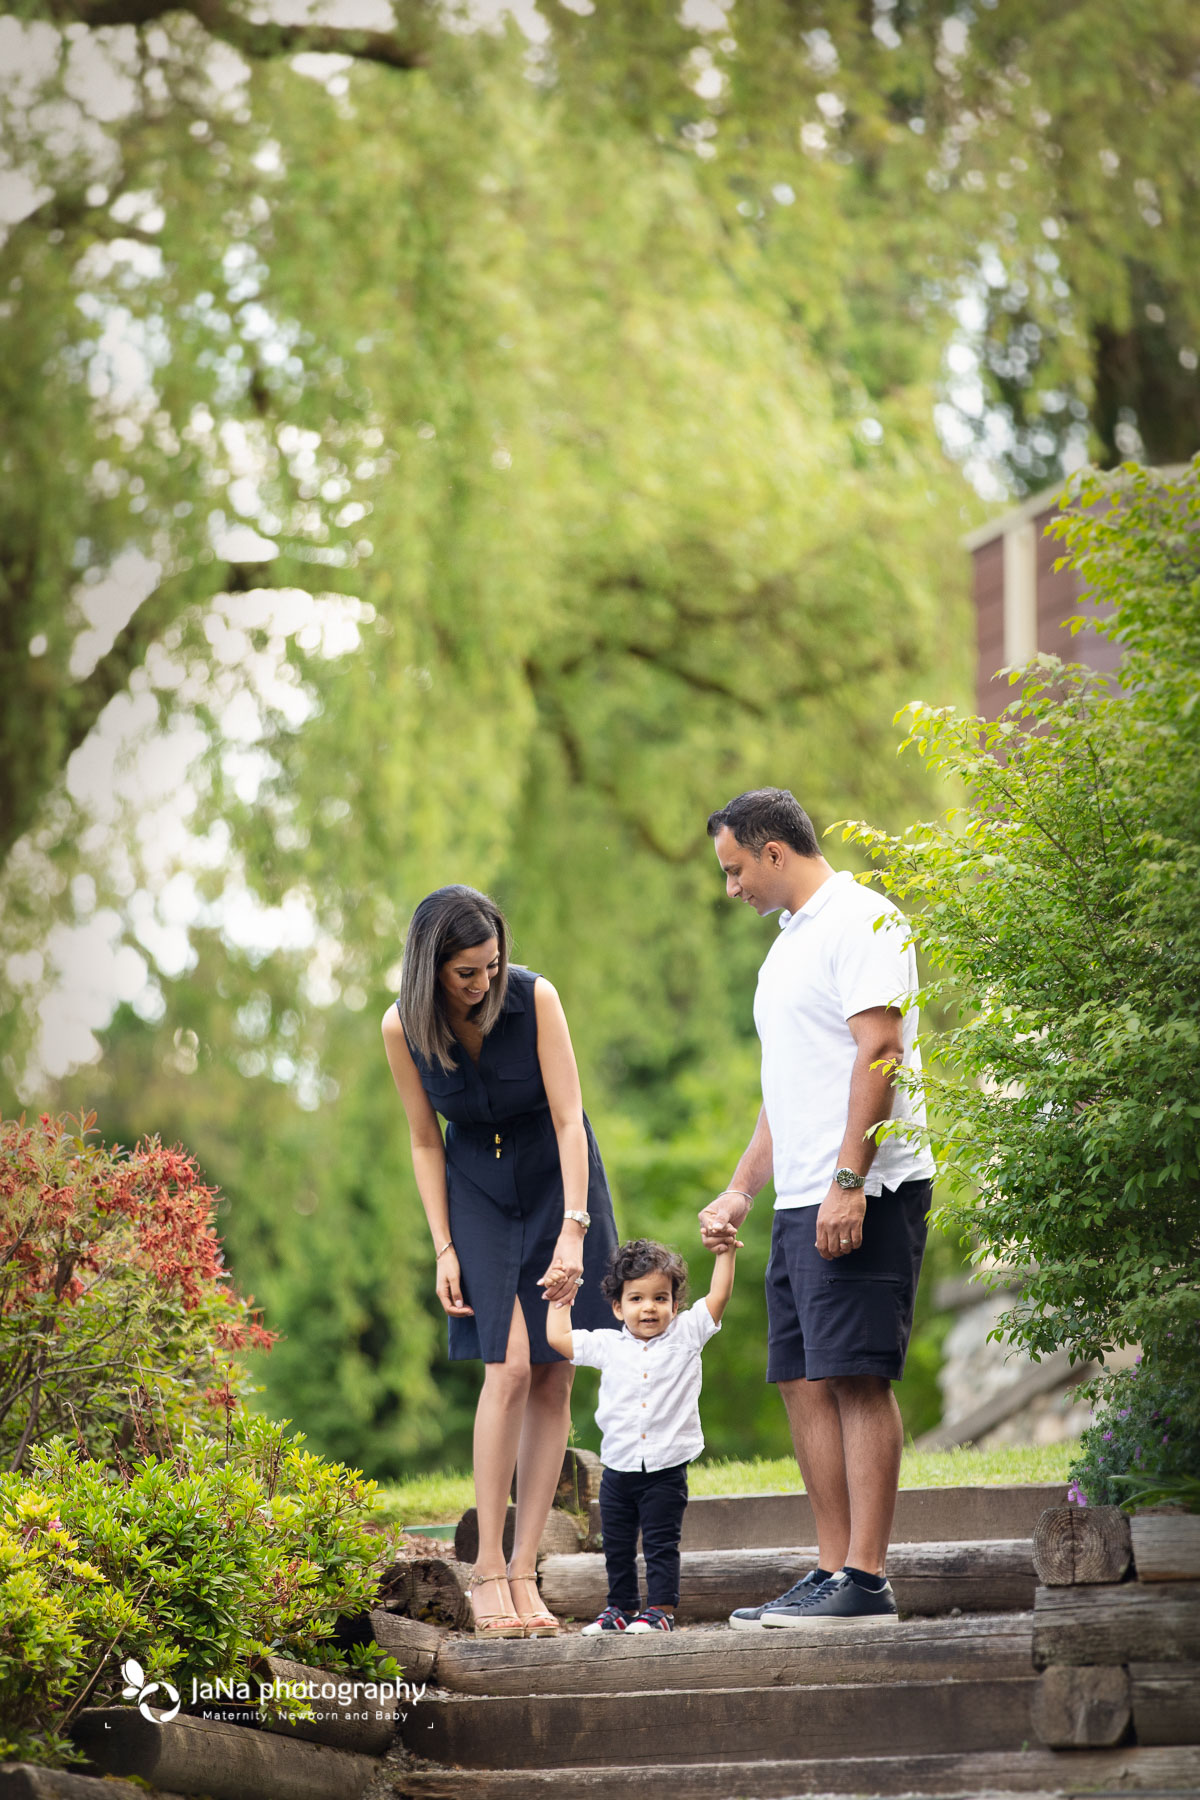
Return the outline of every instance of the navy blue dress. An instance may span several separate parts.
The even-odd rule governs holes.
[[[504,1010],[483,1042],[478,1066],[456,1040],[452,1071],[428,1062],[409,1044],[414,1062],[431,1105],[446,1121],[445,1144],[450,1231],[460,1265],[464,1301],[474,1308],[474,1318],[448,1318],[450,1358],[504,1362],[515,1296],[521,1302],[534,1364],[560,1361],[546,1339],[544,1290],[536,1284],[549,1266],[562,1225],[564,1200],[558,1144],[538,1060],[533,971],[510,964]],[[590,1169],[586,1205],[592,1221],[584,1239],[584,1282],[572,1307],[572,1325],[583,1329],[619,1328],[599,1285],[617,1242],[611,1197],[594,1133],[584,1115]]]

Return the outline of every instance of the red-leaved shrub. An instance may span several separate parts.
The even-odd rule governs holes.
[[[89,1456],[110,1461],[146,1430],[146,1421],[161,1421],[167,1432],[186,1423],[222,1431],[245,1386],[233,1354],[248,1347],[268,1349],[277,1338],[257,1321],[252,1296],[242,1299],[232,1288],[212,1221],[218,1195],[201,1181],[196,1163],[186,1152],[147,1137],[130,1150],[97,1142],[94,1114],[77,1121],[43,1116],[33,1125],[8,1121],[0,1125],[0,1467],[22,1468],[31,1445],[62,1433]]]

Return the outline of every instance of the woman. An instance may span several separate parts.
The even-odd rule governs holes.
[[[479,1545],[471,1598],[477,1636],[552,1636],[559,1624],[540,1602],[535,1577],[536,1552],[560,1475],[569,1428],[572,1367],[550,1348],[545,1333],[545,1306],[572,1301],[575,1324],[588,1329],[615,1326],[599,1285],[617,1241],[611,1201],[596,1141],[583,1111],[578,1074],[565,1016],[556,991],[543,977],[509,962],[509,932],[503,916],[491,899],[467,887],[450,886],[426,896],[413,915],[404,952],[400,997],[382,1021],[387,1057],[408,1119],[415,1177],[434,1242],[438,1296],[448,1316],[450,1358],[482,1358],[486,1370],[473,1433]],[[514,1466],[517,1474],[517,1506],[511,1562],[504,1567],[503,1533]],[[436,1113],[448,1120],[444,1143]]]

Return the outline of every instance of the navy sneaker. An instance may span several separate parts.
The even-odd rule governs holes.
[[[819,1584],[815,1568],[780,1596],[759,1606],[736,1609],[729,1617],[729,1625],[735,1629],[759,1629],[763,1623],[763,1615],[769,1610],[792,1605],[812,1592]]]
[[[896,1623],[898,1615],[893,1591],[887,1581],[878,1592],[865,1589],[843,1570],[836,1573],[799,1600],[784,1607],[772,1607],[765,1612],[762,1622],[768,1628],[800,1627],[807,1624],[845,1621],[864,1623]]]
[[[657,1631],[669,1632],[674,1630],[673,1617],[660,1608],[648,1606],[626,1625],[626,1629],[630,1634]]]
[[[582,1628],[581,1635],[594,1635],[604,1633],[621,1633],[627,1629],[629,1622],[627,1616],[621,1609],[608,1605],[595,1620]]]

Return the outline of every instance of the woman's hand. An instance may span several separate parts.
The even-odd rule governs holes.
[[[437,1295],[446,1313],[454,1317],[474,1316],[473,1308],[465,1304],[462,1295],[460,1268],[456,1252],[449,1247],[437,1261]]]
[[[583,1267],[583,1233],[577,1225],[570,1223],[565,1225],[558,1239],[550,1265],[537,1284],[543,1286],[546,1300],[559,1306],[571,1304],[574,1300],[581,1282]]]

